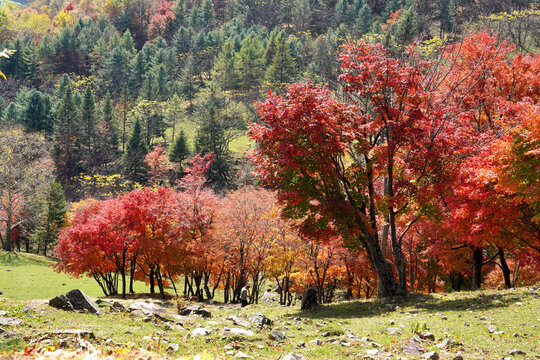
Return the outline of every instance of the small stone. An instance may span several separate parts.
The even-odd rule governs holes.
[[[223,330],[224,334],[226,332],[230,333],[234,335],[245,336],[252,336],[254,335],[253,331],[240,328],[224,328]]]
[[[23,323],[20,319],[13,317],[0,317],[0,325],[5,326],[18,326],[23,324]]]
[[[415,337],[411,338],[408,343],[403,347],[402,352],[407,355],[421,355],[424,353],[424,349],[419,339]]]
[[[438,354],[439,353],[432,351],[434,352],[429,352],[422,355],[422,358],[426,359],[435,360],[439,359],[440,358]]]
[[[435,341],[435,337],[433,333],[429,332],[425,332],[421,333],[418,333],[418,336],[421,338],[419,339],[426,340]]]
[[[252,314],[249,320],[250,322],[254,324],[258,327],[261,328],[264,326],[271,326],[273,325],[273,321],[264,315],[260,313],[255,313],[253,314]]]
[[[118,311],[122,311],[122,312],[126,311],[126,308],[118,301],[114,301],[112,307]]]
[[[320,335],[324,337],[329,337],[330,336],[330,332],[328,331],[324,332]]]
[[[212,331],[212,329],[210,328],[196,328],[191,332],[191,336],[193,337],[200,336],[204,336],[209,335]]]
[[[395,325],[395,321],[394,320],[390,320],[390,325]]]
[[[253,357],[244,353],[240,351],[238,351],[234,356],[235,358],[244,359],[253,359]]]
[[[497,331],[497,327],[493,325],[489,325],[487,328],[490,334],[491,333],[495,333],[493,332]]]
[[[304,348],[306,345],[305,341],[300,341],[297,346],[297,348]]]
[[[317,338],[318,339],[310,340],[309,343],[312,344],[313,344],[321,346],[323,343],[323,341],[322,340]]]
[[[293,352],[285,356],[282,360],[306,360],[305,357],[300,354],[296,353]]]
[[[513,336],[514,337],[519,337],[520,335],[518,333],[514,333]]]
[[[176,343],[172,343],[168,345],[167,350],[168,351],[177,352],[179,349],[179,345]]]
[[[447,339],[436,345],[435,346],[439,348],[444,349],[451,346],[454,343],[452,339]]]
[[[383,345],[373,342],[372,341],[371,346],[374,348],[381,348],[382,346]]]
[[[344,340],[341,340],[340,343],[340,345],[346,347],[350,347],[351,345],[350,343]]]
[[[401,329],[399,328],[391,327],[393,328],[387,328],[386,330],[388,334],[392,335],[399,334],[401,333]]]
[[[369,355],[376,356],[377,356],[381,354],[382,352],[378,349],[368,349],[364,351]]]
[[[443,316],[442,315],[441,320],[448,320],[447,316]]]
[[[283,333],[275,330],[272,330],[269,334],[269,338],[276,341],[283,342],[286,340],[287,340],[287,336]]]
[[[192,315],[198,315],[204,318],[209,318],[212,316],[211,312],[204,308],[198,305],[193,305],[185,308],[179,311],[179,315],[183,315],[187,316]]]
[[[456,355],[456,356],[451,359],[453,360],[464,360],[463,356],[459,355]]]
[[[526,353],[518,349],[514,349],[510,351],[509,350],[509,354],[514,356],[517,355],[525,355]]]
[[[230,316],[226,319],[230,321],[235,325],[243,327],[249,327],[250,325],[250,323],[249,322],[238,317],[233,315],[234,316]]]

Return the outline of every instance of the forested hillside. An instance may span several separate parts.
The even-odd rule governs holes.
[[[540,244],[538,188],[538,127],[540,12],[536,1],[394,0],[175,0],[38,0],[28,3],[0,2],[0,44],[9,51],[0,60],[0,70],[7,78],[0,81],[0,173],[2,246],[4,250],[32,251],[61,257],[58,270],[95,277],[105,294],[126,293],[129,282],[139,278],[164,293],[164,285],[184,277],[186,293],[212,299],[217,288],[224,288],[226,301],[238,301],[239,290],[248,280],[259,292],[267,279],[278,286],[282,304],[291,303],[291,292],[315,285],[319,301],[331,301],[337,288],[345,288],[348,297],[374,295],[378,283],[382,295],[402,294],[407,291],[493,287],[535,283],[538,279]],[[60,233],[60,246],[51,252]],[[305,85],[286,86],[309,79]]]

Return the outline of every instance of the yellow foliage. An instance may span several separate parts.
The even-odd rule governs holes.
[[[64,28],[68,26],[74,25],[77,20],[71,13],[65,10],[61,10],[56,16],[54,20],[54,25],[60,28]]]

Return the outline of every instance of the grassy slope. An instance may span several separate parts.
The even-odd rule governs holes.
[[[157,346],[157,341],[142,340],[163,330],[165,341],[161,341],[161,353],[165,353],[166,342],[178,343],[181,349],[175,355],[195,354],[206,350],[224,358],[234,358],[226,354],[225,345],[240,344],[242,351],[256,358],[269,359],[295,351],[302,354],[308,359],[348,359],[363,356],[372,346],[370,342],[350,340],[345,335],[349,332],[358,337],[367,337],[382,345],[382,350],[392,353],[397,359],[402,355],[401,350],[414,331],[428,329],[439,339],[451,338],[461,344],[445,349],[433,347],[438,342],[425,342],[424,348],[438,352],[442,359],[452,359],[458,351],[467,359],[494,359],[509,355],[509,351],[518,348],[528,355],[513,358],[531,358],[540,353],[540,288],[518,290],[426,295],[413,295],[406,301],[371,300],[346,302],[321,306],[316,311],[301,312],[298,305],[289,308],[256,305],[243,309],[236,309],[208,306],[214,316],[209,320],[195,318],[185,321],[184,327],[168,331],[162,322],[144,322],[139,318],[123,313],[108,313],[99,317],[88,314],[66,312],[50,308],[42,302],[23,300],[0,300],[0,308],[24,321],[25,325],[8,329],[17,334],[16,338],[5,339],[0,336],[0,350],[20,349],[48,331],[70,328],[80,328],[94,331],[98,339],[92,341],[98,348],[120,351],[129,345],[105,345],[103,340],[110,338],[116,343],[131,344],[144,348]],[[3,254],[0,269],[0,284],[5,290],[26,287],[27,291],[13,292],[12,299],[47,298],[75,287],[80,288],[94,296],[99,295],[99,289],[90,280],[72,280],[61,274],[55,274],[40,257],[21,257],[19,265],[5,266],[7,257]],[[283,345],[268,340],[269,329],[260,330],[253,328],[255,335],[235,343],[232,338],[222,337],[221,328],[234,326],[225,319],[230,315],[248,315],[254,312],[261,312],[276,321],[274,328],[285,332],[289,339]],[[207,337],[191,338],[186,335],[197,326],[210,326],[217,330]],[[324,331],[330,331],[334,339],[350,341],[351,347],[325,342],[330,338],[321,336]],[[386,328],[401,327],[401,334],[389,335]],[[487,328],[491,322],[502,334],[490,334]],[[325,343],[320,347],[307,341],[320,337]],[[40,280],[30,284],[26,279],[33,274]],[[176,304],[168,302],[169,310],[171,319]],[[306,347],[296,348],[300,341],[306,341]],[[29,305],[35,310],[25,311],[24,305]],[[55,346],[60,341],[53,339]]]
[[[62,273],[57,273],[50,265],[55,262],[47,258],[33,254],[16,253],[7,253],[0,250],[0,290],[5,298],[20,300],[37,299],[50,299],[60,294],[75,288],[79,288],[92,297],[103,296],[103,292],[97,283],[91,278],[85,277],[77,279]],[[135,291],[142,291],[144,284],[137,284]]]

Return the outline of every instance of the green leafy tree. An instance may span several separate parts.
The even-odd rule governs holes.
[[[240,82],[242,92],[247,101],[255,99],[258,95],[258,91],[264,72],[264,49],[258,37],[254,34],[250,34],[243,41],[235,63],[238,71],[241,75]]]

